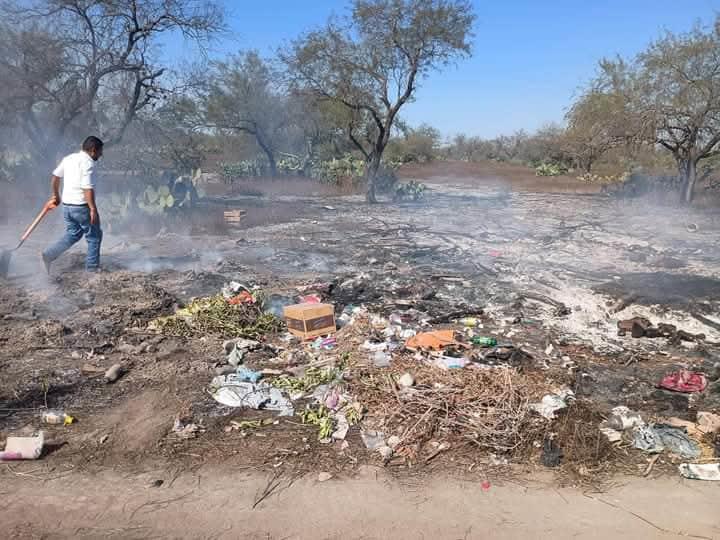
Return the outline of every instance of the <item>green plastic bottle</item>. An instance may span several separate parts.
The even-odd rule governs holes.
[[[485,347],[493,347],[497,345],[497,339],[493,337],[480,336],[476,336],[471,338],[473,345]]]

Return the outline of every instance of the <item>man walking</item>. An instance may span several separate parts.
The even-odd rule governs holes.
[[[63,202],[63,215],[66,231],[61,239],[42,253],[43,262],[48,273],[52,262],[85,236],[88,248],[85,267],[87,271],[93,272],[99,269],[102,234],[100,220],[95,201],[95,162],[103,155],[103,143],[98,137],[88,136],[83,143],[81,151],[66,156],[52,173],[51,181],[52,193],[50,204],[54,207]],[[61,179],[63,183],[62,199],[59,192]]]

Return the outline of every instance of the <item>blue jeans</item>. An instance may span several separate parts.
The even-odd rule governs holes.
[[[75,206],[63,205],[63,216],[66,227],[66,231],[63,237],[56,243],[42,253],[47,261],[52,262],[76,243],[85,235],[88,247],[85,269],[91,271],[99,269],[101,243],[103,235],[99,221],[93,226],[90,222],[90,211],[88,206]]]

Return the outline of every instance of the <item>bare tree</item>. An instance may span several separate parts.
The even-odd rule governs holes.
[[[367,202],[376,202],[376,180],[382,157],[401,107],[414,98],[419,82],[434,70],[441,68],[470,53],[471,28],[475,17],[468,0],[354,0],[350,17],[340,20],[332,20],[323,28],[309,33],[295,41],[291,48],[281,54],[297,85],[313,91],[318,97],[340,103],[352,112],[347,128],[349,138],[366,159]]]
[[[269,162],[271,177],[277,174],[277,153],[290,126],[291,120],[289,109],[288,97],[279,84],[279,77],[263,59],[254,50],[231,57],[228,61],[215,63],[215,73],[209,85],[209,90],[205,99],[206,118],[209,126],[224,131],[247,133],[253,137]]]
[[[523,147],[527,143],[529,136],[524,130],[519,130],[510,135],[502,135],[498,137],[493,141],[496,149],[497,158],[504,161],[515,161],[519,156]]]
[[[12,101],[5,103],[19,119],[36,158],[50,161],[72,129],[93,129],[111,144],[119,141],[137,113],[159,100],[164,92],[162,81],[165,70],[157,61],[157,39],[164,34],[178,32],[202,45],[223,27],[223,16],[219,7],[211,1],[181,0],[35,0],[30,2],[3,4],[0,14],[4,17],[0,29],[0,75],[3,81],[13,81]]]

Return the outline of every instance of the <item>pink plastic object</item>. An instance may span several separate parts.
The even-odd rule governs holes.
[[[669,390],[686,393],[702,392],[707,387],[707,380],[704,374],[699,372],[691,372],[687,370],[681,370],[664,376],[659,384],[659,387]]]

